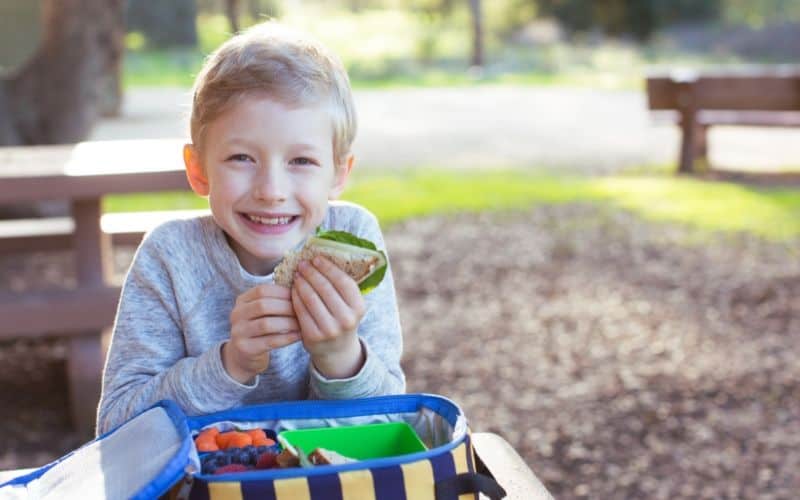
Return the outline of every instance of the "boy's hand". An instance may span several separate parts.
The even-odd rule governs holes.
[[[300,329],[302,341],[318,371],[327,378],[346,378],[357,374],[364,362],[364,355],[356,332],[359,324],[365,313],[366,307],[357,284],[353,279],[326,258],[317,256],[311,262],[303,261],[298,265],[298,271],[290,294]]]
[[[269,351],[300,341],[299,328],[292,305],[289,289],[273,284],[263,284],[250,289],[238,296],[230,316],[231,330],[230,340],[223,345],[222,354],[223,366],[233,379],[246,384],[269,366]]]

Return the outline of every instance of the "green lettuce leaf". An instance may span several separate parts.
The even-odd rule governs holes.
[[[368,240],[360,238],[348,232],[333,230],[327,231],[318,231],[315,237],[347,244],[359,247],[377,251],[377,248],[375,244]]]
[[[383,262],[388,262],[385,252],[378,250],[375,244],[368,240],[360,238],[348,232],[335,230],[323,231],[318,227],[315,237],[329,240],[379,252],[383,257]],[[358,285],[362,294],[366,294],[380,284],[384,277],[388,266],[385,264],[377,269]]]

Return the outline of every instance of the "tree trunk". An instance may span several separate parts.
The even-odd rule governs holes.
[[[31,59],[8,77],[0,81],[0,145],[24,145],[70,143],[85,139],[101,112],[103,95],[108,96],[109,81],[117,93],[123,50],[124,25],[123,0],[45,0],[43,8],[43,37],[41,46]]]
[[[236,34],[240,30],[238,14],[239,10],[239,0],[225,0],[225,6],[226,14],[228,18],[232,33]]]
[[[473,45],[471,59],[471,66],[481,67],[484,63],[483,19],[483,15],[481,5],[481,0],[470,0],[470,8],[472,23]]]

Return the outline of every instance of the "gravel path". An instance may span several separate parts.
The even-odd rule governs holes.
[[[355,97],[359,118],[359,129],[354,147],[359,168],[397,168],[433,165],[459,168],[542,167],[590,173],[609,172],[646,165],[674,164],[677,158],[678,130],[671,122],[654,119],[648,112],[644,93],[637,91],[614,91],[588,88],[481,86],[448,88],[415,88],[355,91]],[[184,137],[188,129],[185,123],[190,101],[188,90],[181,88],[135,88],[127,92],[123,115],[119,118],[101,121],[90,139],[112,139]],[[750,170],[800,167],[800,129],[715,127],[710,132],[710,160],[714,166]]]
[[[396,278],[406,342],[404,361],[411,391],[441,392],[463,405],[474,430],[498,432],[510,441],[557,498],[795,498],[800,486],[800,290],[798,244],[782,245],[743,236],[718,236],[709,241],[682,227],[648,224],[625,212],[586,205],[564,205],[506,214],[435,217],[408,221],[386,232]],[[0,348],[0,411],[4,440],[0,458],[0,468],[38,465],[78,445],[81,440],[67,429],[62,371],[64,351],[59,343],[20,343]],[[63,281],[67,255],[0,260],[0,287],[26,287],[36,283]],[[118,253],[120,270],[130,257],[130,251]]]

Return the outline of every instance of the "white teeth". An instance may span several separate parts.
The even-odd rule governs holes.
[[[279,217],[273,218],[263,217],[247,214],[246,216],[252,221],[262,224],[269,225],[281,225],[290,223],[291,218],[290,216],[284,217]]]

